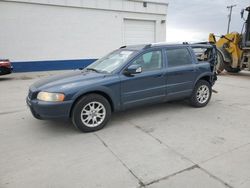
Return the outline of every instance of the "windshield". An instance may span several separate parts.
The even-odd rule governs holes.
[[[115,50],[117,51],[112,52],[109,54],[91,64],[92,65],[87,66],[87,70],[93,70],[97,72],[104,72],[111,73],[123,65],[126,60],[135,52],[131,50]]]

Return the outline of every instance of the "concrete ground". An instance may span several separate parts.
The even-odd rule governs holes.
[[[243,72],[237,75],[224,74],[219,77],[215,87],[218,93],[213,95],[211,101],[207,107],[198,109],[190,107],[185,101],[168,103],[141,108],[114,114],[111,121],[104,129],[94,133],[81,133],[74,128],[69,121],[42,121],[34,119],[26,106],[25,101],[29,85],[42,77],[52,74],[57,74],[60,72],[14,74],[0,77],[0,188],[15,187],[36,188],[79,187],[90,188],[94,187],[121,188],[143,187],[156,188],[250,188],[250,72]]]

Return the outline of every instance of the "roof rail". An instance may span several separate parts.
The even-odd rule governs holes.
[[[143,49],[146,49],[151,47],[152,45],[153,44],[148,44],[146,45],[145,45]]]
[[[120,49],[125,48],[126,48],[126,45],[122,46],[121,45]]]
[[[188,45],[188,42],[183,42],[183,45]]]

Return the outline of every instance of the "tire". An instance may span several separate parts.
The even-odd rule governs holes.
[[[194,89],[192,93],[192,95],[190,99],[190,104],[195,107],[203,107],[207,105],[211,98],[212,92],[211,84],[208,82],[204,80],[199,80],[196,84]],[[207,92],[207,96],[206,94]],[[201,93],[202,92],[204,93]]]
[[[217,61],[216,70],[219,75],[224,69],[228,72],[231,73],[237,73],[241,71],[241,69],[239,68],[233,68],[231,67],[232,61],[233,60],[230,60],[230,62],[225,61],[220,51],[218,49],[217,54]],[[226,51],[225,56],[227,53]],[[231,59],[231,57],[229,58]]]
[[[77,101],[72,110],[72,113],[71,118],[74,125],[77,128],[83,132],[91,132],[96,131],[101,129],[106,125],[109,120],[111,116],[111,107],[109,101],[104,97],[100,95],[96,94],[89,94],[85,96],[84,96],[79,100]]]
[[[241,69],[239,68],[232,68],[230,65],[226,64],[225,65],[225,70],[230,73],[237,73],[241,71]]]
[[[216,70],[217,74],[220,74],[225,68],[223,57],[220,52],[217,52],[217,61]]]

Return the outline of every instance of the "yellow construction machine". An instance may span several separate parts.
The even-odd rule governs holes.
[[[228,72],[231,72],[236,73],[243,69],[248,68],[249,72],[250,70],[250,6],[243,10],[242,9],[241,16],[244,20],[245,21],[242,30],[243,31],[241,34],[236,32],[229,33],[225,35],[220,36],[218,40],[216,40],[217,37],[212,33],[210,33],[209,38],[209,42],[215,44],[217,48],[217,66],[216,68],[218,73],[222,72],[224,69]],[[244,17],[244,12],[248,13],[246,20]]]

